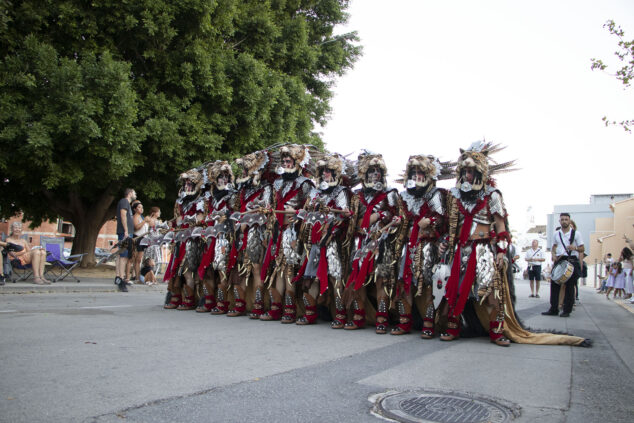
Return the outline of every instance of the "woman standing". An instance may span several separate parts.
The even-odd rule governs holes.
[[[155,244],[151,244],[146,250],[144,254],[145,259],[152,259],[153,265],[153,271],[155,274],[159,271],[162,260],[161,247]],[[160,228],[167,229],[167,224],[160,220],[161,215],[161,211],[159,207],[154,206],[150,208],[150,213],[147,218],[147,222],[149,226],[150,231],[156,231]]]
[[[134,236],[135,240],[133,257],[131,262],[134,267],[134,274],[139,284],[142,283],[139,277],[140,273],[141,264],[143,257],[143,252],[146,247],[140,245],[138,238],[142,237],[148,233],[150,225],[149,224],[149,217],[144,218],[143,214],[144,210],[143,206],[141,202],[137,202],[132,204],[134,231]]]
[[[29,242],[21,238],[22,234],[22,223],[16,221],[11,224],[11,231],[6,241],[18,245],[22,247],[21,251],[16,251],[8,253],[12,262],[18,261],[21,266],[25,266],[31,264],[33,271],[34,279],[34,283],[39,285],[50,284],[50,282],[43,277],[46,260],[46,251],[39,246],[33,247],[30,246]]]
[[[622,264],[625,282],[624,286],[626,297],[624,298],[631,298],[634,292],[633,275],[632,276],[633,268],[633,254],[631,250],[627,247],[622,250],[620,259]]]

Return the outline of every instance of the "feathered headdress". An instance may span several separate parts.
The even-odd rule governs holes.
[[[314,146],[307,144],[303,145],[293,144],[282,144],[278,149],[271,152],[271,157],[276,168],[276,173],[280,174],[297,172],[307,177],[310,177],[312,170],[312,154],[319,152]],[[292,169],[284,169],[281,165],[281,161],[283,157],[289,157],[293,159],[295,163],[295,167]]]
[[[272,176],[273,162],[269,148],[251,153],[239,158],[235,161],[238,171],[239,177],[235,179],[237,183],[243,183],[251,180],[253,184],[257,186],[262,179],[267,180],[273,179]]]
[[[232,169],[230,164],[226,161],[217,160],[217,161],[209,163],[206,166],[208,178],[210,183],[214,185],[219,189],[222,190],[226,188],[226,185],[218,185],[217,178],[223,173],[227,173],[229,179],[226,183],[227,185],[233,183],[234,177]]]
[[[323,153],[320,158],[316,161],[316,167],[315,172],[317,185],[323,188],[322,184],[326,183],[323,179],[323,169],[330,169],[333,174],[333,181],[327,183],[329,187],[341,184],[350,187],[357,185],[358,181],[355,170],[355,166],[353,162],[340,154],[336,153]]]
[[[371,167],[376,166],[381,170],[382,175],[381,188],[386,187],[387,169],[385,162],[381,154],[372,153],[366,150],[365,150],[358,156],[357,167],[358,171],[357,172],[358,176],[363,182],[366,187],[377,188],[372,185],[376,185],[367,182],[367,172]]]
[[[404,172],[400,178],[395,181],[401,183],[407,188],[413,188],[416,186],[426,186],[432,181],[447,179],[450,179],[454,177],[453,167],[456,163],[446,162],[440,162],[437,158],[432,155],[412,155],[409,158]],[[416,182],[412,180],[412,174],[413,170],[419,168],[425,175],[425,180],[422,182]]]
[[[466,150],[460,149],[461,155],[457,162],[455,171],[457,176],[456,187],[466,192],[472,190],[477,191],[481,189],[486,185],[494,186],[495,182],[492,177],[494,174],[514,171],[515,160],[499,163],[492,159],[492,155],[506,148],[500,145],[484,141],[476,141]],[[467,180],[463,170],[470,168],[475,169],[475,174],[472,181]]]

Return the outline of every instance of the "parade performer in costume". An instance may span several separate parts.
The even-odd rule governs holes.
[[[260,277],[261,265],[264,255],[266,237],[265,233],[267,218],[263,210],[270,209],[272,189],[269,181],[270,175],[271,159],[267,150],[260,150],[235,160],[240,176],[236,178],[237,186],[237,191],[235,211],[231,218],[234,222],[236,233],[231,249],[227,272],[237,272],[237,277],[230,279],[233,285],[234,303],[234,308],[226,314],[231,317],[243,315],[246,311],[245,291],[251,277],[255,286],[255,292],[252,311],[249,316],[253,319],[258,319],[263,313],[264,304],[263,300],[264,286]]]
[[[396,268],[397,256],[395,250],[396,235],[400,221],[398,192],[394,189],[388,189],[386,183],[387,169],[382,155],[365,152],[358,156],[357,173],[362,180],[362,188],[356,192],[351,202],[354,219],[354,247],[352,268],[347,281],[344,302],[335,297],[336,314],[331,326],[334,330],[342,328],[353,330],[365,327],[365,319],[366,285],[374,281],[376,285],[377,306],[376,319],[376,333],[385,333],[387,329],[388,309],[390,305],[390,298],[396,279]],[[352,319],[348,320],[347,309],[351,308]],[[406,315],[408,311],[404,310],[402,315]]]
[[[451,189],[451,205],[449,221],[449,246],[453,254],[450,278],[447,283],[445,298],[447,299],[448,313],[447,331],[441,335],[441,340],[450,341],[459,337],[460,329],[460,316],[469,297],[481,303],[487,302],[490,318],[489,334],[491,341],[501,346],[508,346],[511,342],[503,336],[504,322],[505,292],[508,288],[506,283],[505,255],[510,242],[510,238],[505,222],[507,216],[501,193],[491,183],[488,156],[495,147],[483,142],[476,142],[467,150],[460,150],[461,156],[456,167],[457,179],[456,187]]]
[[[315,324],[317,318],[317,297],[325,294],[330,284],[336,297],[341,301],[341,294],[344,288],[343,277],[349,256],[345,255],[343,245],[346,241],[347,227],[350,214],[349,209],[350,189],[343,179],[347,164],[345,158],[337,154],[326,155],[316,163],[317,187],[313,188],[305,205],[298,215],[303,221],[300,231],[300,236],[304,250],[303,260],[299,271],[293,281],[301,284],[302,297],[305,308],[305,315],[297,319],[297,325]]]
[[[448,249],[453,259],[450,276],[447,282],[443,314],[447,316],[447,329],[439,338],[445,342],[459,338],[461,317],[467,301],[474,301],[474,309],[480,322],[488,331],[491,342],[501,346],[509,346],[510,340],[521,343],[550,344],[589,345],[583,338],[546,333],[532,333],[521,327],[515,315],[506,273],[507,260],[506,253],[510,240],[507,223],[507,214],[500,191],[495,188],[491,175],[509,168],[514,162],[489,165],[489,161],[493,153],[500,150],[499,146],[481,141],[472,144],[468,150],[462,150],[456,167],[457,179],[456,187],[450,190],[448,205],[448,222],[449,230]]]
[[[270,310],[260,316],[260,320],[278,320],[282,317],[282,323],[294,323],[296,319],[296,306],[294,298],[294,289],[292,281],[300,261],[298,234],[300,225],[296,217],[296,213],[304,204],[314,185],[304,173],[308,174],[310,159],[309,146],[291,144],[283,146],[279,149],[280,165],[276,172],[280,175],[273,183],[274,208],[273,212],[271,234],[261,271],[261,280],[270,280],[271,284],[269,291],[270,301]],[[284,308],[282,316],[281,296],[284,295]]]
[[[407,226],[402,258],[401,258],[397,296],[398,301],[407,303],[407,307],[399,306],[399,310],[411,309],[414,289],[416,293],[418,309],[423,318],[422,338],[429,339],[433,337],[435,310],[432,296],[434,279],[433,277],[439,265],[446,246],[444,239],[446,232],[446,191],[436,187],[436,180],[453,177],[448,163],[441,164],[434,156],[415,155],[409,157],[404,174],[404,183],[406,190],[400,193]],[[400,314],[400,325],[392,330],[391,334],[398,335],[410,332],[411,318]]]
[[[168,291],[171,295],[170,302],[163,307],[167,309],[192,310],[195,306],[195,295],[194,273],[198,266],[197,262],[200,256],[195,240],[190,239],[191,228],[203,220],[205,213],[205,198],[203,194],[203,188],[206,182],[206,171],[204,167],[199,167],[183,173],[178,177],[181,187],[174,208],[174,218],[172,222],[172,230],[163,240],[173,240],[170,261],[164,275],[164,281],[168,281]],[[185,297],[183,300],[183,289]]]
[[[207,227],[203,233],[203,237],[208,241],[197,270],[198,275],[204,286],[206,291],[204,304],[197,308],[196,312],[210,312],[215,315],[226,314],[229,308],[229,302],[227,298],[228,281],[227,272],[227,264],[230,250],[231,232],[229,217],[232,211],[235,192],[233,188],[233,173],[228,161],[216,161],[208,165],[207,172],[211,187],[206,202],[206,212],[205,223]]]

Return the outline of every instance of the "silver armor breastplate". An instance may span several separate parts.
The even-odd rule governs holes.
[[[299,176],[293,180],[283,180],[282,178],[278,178],[273,185],[275,192],[279,193],[280,197],[283,198],[293,189],[300,187],[299,192],[285,203],[285,207],[291,207],[297,210],[303,207],[305,201],[313,187],[307,178]]]

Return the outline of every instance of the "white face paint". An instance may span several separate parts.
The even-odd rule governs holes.
[[[221,173],[218,177],[216,182],[217,187],[219,190],[223,190],[229,188],[229,175],[225,173]]]
[[[375,166],[370,169],[367,173],[367,177],[366,178],[368,182],[373,183],[380,182],[382,176],[381,172],[379,168]]]
[[[328,182],[324,181],[322,181],[319,186],[321,190],[325,190],[329,188],[329,186]]]
[[[276,172],[279,176],[280,175],[284,174],[284,168],[280,166],[276,168]]]
[[[410,189],[415,187],[416,185],[416,181],[412,179],[409,179],[406,184],[406,188]]]
[[[425,179],[425,175],[423,171],[419,169],[416,169],[415,172],[414,176],[415,182],[420,183],[424,182],[426,178]]]

